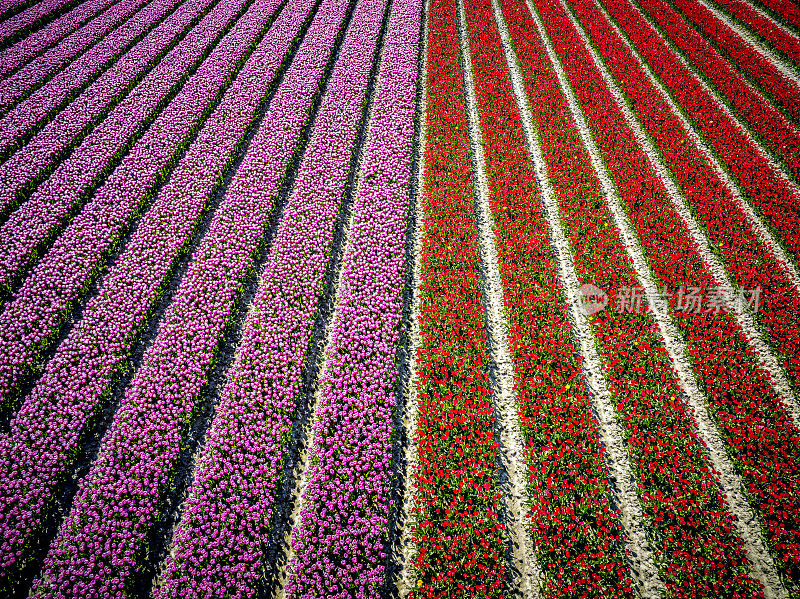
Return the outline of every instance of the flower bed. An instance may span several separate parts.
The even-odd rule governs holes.
[[[529,495],[533,501],[529,522],[536,545],[536,553],[545,577],[544,596],[560,597],[564,594],[603,597],[631,597],[631,581],[623,565],[624,555],[617,518],[610,505],[610,495],[594,416],[567,312],[566,299],[548,234],[547,222],[507,70],[490,0],[465,0],[466,13],[492,209],[494,219],[515,372],[520,421],[527,445],[529,467]]]
[[[130,591],[145,555],[148,529],[155,524],[163,499],[173,479],[181,445],[195,414],[217,348],[263,239],[273,208],[311,107],[319,94],[322,79],[350,3],[331,1],[320,8],[251,145],[189,267],[161,323],[157,337],[147,351],[102,442],[98,459],[81,483],[70,511],[51,547],[41,575],[34,584],[34,596],[85,596],[88,592],[108,593]]]
[[[658,564],[668,589],[675,596],[715,596],[736,591],[743,596],[758,596],[758,584],[750,578],[741,544],[734,531],[732,519],[714,482],[715,477],[685,405],[677,397],[682,392],[651,314],[628,314],[604,309],[591,319],[610,389],[623,428]],[[636,276],[600,190],[599,183],[589,164],[551,65],[542,61],[546,53],[524,4],[518,0],[504,0],[503,6],[522,65],[526,87],[542,138],[541,143],[559,201],[563,224],[575,257],[575,265],[580,283],[591,283],[610,292],[612,306],[617,304],[620,289],[637,285]],[[592,114],[584,100],[600,92],[597,81],[585,66],[587,57],[559,5],[548,0],[538,0],[535,4],[549,32],[550,38],[593,131],[605,125],[598,114]],[[642,185],[641,176],[630,183]]]
[[[733,316],[725,311],[689,311],[679,306],[677,296],[672,296],[671,303],[673,318],[686,340],[695,375],[704,392],[732,456],[745,479],[753,506],[758,508],[766,527],[768,543],[791,578],[797,578],[800,553],[800,496],[800,460],[794,448],[800,446],[800,435],[770,384],[769,374],[759,367],[755,356]],[[743,219],[725,198],[725,191],[705,163],[701,161],[667,105],[650,85],[636,62],[591,1],[570,0],[594,44],[603,58],[675,176],[705,222],[715,223],[708,229],[733,233],[735,224]],[[723,284],[712,277],[678,215],[672,207],[661,184],[655,179],[642,190],[629,189],[621,197],[660,287],[675,288],[679,285],[709,290]],[[605,155],[619,188],[626,189],[622,182],[636,180],[635,172],[652,173],[641,152],[634,149],[611,151],[614,145],[633,148],[635,143],[617,115],[617,127],[604,126],[602,138],[609,149]],[[595,104],[604,104],[613,115],[613,102],[608,94],[594,94]],[[617,161],[614,156],[625,154],[626,161]]]

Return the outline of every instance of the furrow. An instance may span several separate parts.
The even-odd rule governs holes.
[[[781,28],[788,34],[800,40],[800,9],[786,0],[768,0],[762,3],[758,0],[743,0],[744,4],[753,11],[774,23]],[[791,10],[794,14],[796,22],[790,23],[788,19],[781,15],[781,10],[775,11],[775,7],[782,6],[791,6]],[[773,5],[768,7],[769,4]]]
[[[36,523],[49,508],[49,497],[64,478],[69,479],[75,453],[81,452],[85,439],[97,436],[92,432],[97,415],[119,393],[110,391],[126,374],[128,355],[143,329],[152,328],[163,303],[174,295],[180,267],[204,236],[226,186],[250,141],[273,87],[263,83],[278,78],[310,19],[311,1],[283,11],[273,26],[274,2],[258,2],[207,63],[210,88],[205,93],[213,98],[214,84],[229,80],[243,62],[242,70],[202,128],[194,143],[175,158],[178,165],[164,184],[156,184],[157,199],[123,246],[100,286],[90,297],[82,319],[69,333],[11,425],[11,433],[3,438],[5,506],[10,506],[3,524],[4,536],[9,539],[10,553],[4,559],[19,562],[27,544],[35,540]],[[194,111],[203,86],[188,91],[193,101],[187,108]],[[38,427],[33,424],[43,411],[52,414],[46,426]],[[185,124],[191,115],[178,111],[171,116]],[[142,172],[141,165],[132,164],[133,172]],[[158,144],[149,144],[148,152],[156,151]],[[170,128],[162,130],[169,142]],[[174,150],[167,144],[167,155]]]
[[[680,217],[705,265],[718,283],[723,283],[723,288],[727,290],[724,298],[726,311],[734,314],[738,324],[746,336],[748,341],[755,351],[764,370],[770,375],[774,387],[796,427],[800,428],[800,407],[789,382],[777,359],[767,344],[762,338],[751,314],[745,307],[743,302],[736,301],[734,291],[737,287],[721,261],[712,250],[706,237],[692,214],[686,199],[680,191],[659,154],[626,101],[625,97],[589,40],[584,29],[579,25],[562,0],[562,6],[578,32],[617,105],[625,117],[653,168],[658,174],[667,192],[675,210]]]
[[[398,433],[394,426],[398,402],[396,358],[399,350],[402,301],[402,290],[411,170],[411,149],[415,95],[416,57],[413,50],[418,48],[421,2],[393,2],[367,128],[360,168],[353,165],[351,172],[358,174],[337,292],[330,337],[324,357],[310,447],[310,465],[296,525],[292,533],[293,558],[289,562],[287,594],[305,596],[314,588],[329,596],[347,596],[348,589],[374,596],[386,591],[391,548],[392,488],[397,484],[392,467]],[[386,164],[397,165],[386,173]]]
[[[706,406],[704,397],[698,386],[690,365],[685,346],[668,313],[652,302],[651,311],[661,333],[670,360],[683,390],[682,397],[692,413],[697,433],[702,440],[716,471],[735,525],[750,560],[753,576],[763,584],[767,597],[789,597],[782,586],[761,532],[759,521],[746,499],[742,489],[744,485],[731,460],[726,453],[724,444]],[[632,261],[639,284],[643,287],[648,298],[658,297],[658,290],[619,197],[566,75],[558,61],[543,25],[530,3],[529,7],[547,47],[569,104],[594,168],[601,182],[604,194],[627,252]]]
[[[417,573],[413,564],[418,548],[413,535],[413,516],[419,508],[415,479],[420,471],[417,445],[419,388],[418,357],[421,345],[420,332],[420,314],[421,250],[425,233],[422,206],[422,197],[425,181],[426,112],[427,100],[427,52],[429,0],[423,0],[420,24],[421,31],[418,50],[418,65],[413,148],[412,191],[410,208],[413,212],[409,226],[411,233],[409,245],[410,256],[408,278],[409,300],[408,331],[404,398],[403,429],[406,444],[404,455],[404,493],[402,499],[402,531],[396,559],[400,565],[396,585],[396,596],[391,587],[386,595],[406,599],[414,589]]]
[[[798,512],[786,503],[796,494],[792,489],[800,467],[794,448],[800,441],[796,417],[792,423],[792,404],[796,405],[786,381],[775,390],[770,388],[768,367],[781,374],[777,361],[767,353],[766,362],[757,355],[766,349],[751,321],[749,332],[744,322],[751,317],[716,256],[711,254],[704,236],[686,204],[689,194],[701,207],[700,214],[731,212],[727,206],[716,204],[706,166],[698,168],[692,155],[686,156],[669,144],[683,144],[675,118],[663,118],[669,111],[668,105],[652,101],[659,96],[654,88],[646,86],[635,61],[610,27],[603,29],[603,15],[580,6],[577,10],[607,63],[607,67],[600,61],[584,32],[579,31],[608,90],[593,96],[608,106],[618,105],[617,127],[630,128],[625,135],[616,133],[616,139],[628,138],[628,144],[643,148],[631,170],[650,170],[645,166],[649,161],[660,182],[646,194],[639,194],[633,202],[626,195],[626,208],[659,283],[665,287],[676,284],[675,275],[680,273],[683,284],[705,290],[710,298],[717,289],[720,301],[717,308],[689,309],[681,305],[680,290],[676,301],[671,302],[674,322],[683,334],[694,363],[694,371],[731,457],[747,485],[748,497],[763,518],[765,535],[777,560],[792,577],[796,568],[790,539],[797,525],[788,514]],[[668,156],[683,188],[683,195],[678,191],[655,144]],[[632,113],[633,106],[650,106],[651,110],[639,110],[638,119]],[[681,272],[675,264],[697,265]],[[631,111],[619,85],[624,85]],[[748,337],[756,339],[748,348]],[[653,136],[652,143],[643,129]],[[620,172],[618,180],[627,176]]]
[[[169,55],[163,71],[159,68],[123,104],[111,119],[103,123],[56,173],[0,232],[0,238],[18,225],[18,242],[25,244],[24,232],[35,228],[43,236],[54,212],[70,215],[69,204],[88,202],[73,220],[64,224],[65,230],[17,290],[0,315],[0,322],[6,323],[1,339],[7,353],[4,359],[0,358],[0,380],[3,384],[0,400],[4,412],[12,410],[19,388],[25,381],[38,356],[52,342],[52,337],[64,318],[64,311],[78,302],[110,250],[124,237],[127,226],[145,207],[155,181],[169,172],[177,151],[191,140],[220,96],[221,87],[227,85],[225,76],[242,55],[239,48],[229,49],[217,44],[251,4],[245,0],[222,0],[187,41],[197,45]],[[262,26],[255,20],[262,14],[255,12],[244,16],[242,30],[253,36]],[[15,257],[10,252],[4,256],[6,265]],[[181,73],[176,82],[173,70]],[[215,65],[221,69],[219,73],[212,72]],[[139,108],[146,114],[135,114]],[[118,166],[108,173],[109,166]]]
[[[668,0],[628,0],[631,6],[658,32],[662,39],[680,59],[682,63],[716,91],[715,100],[722,103],[724,107],[737,113],[739,124],[746,127],[748,131],[760,144],[787,173],[795,189],[800,178],[800,131],[795,123],[770,103],[768,99],[748,81],[712,47],[710,43],[677,13]],[[744,56],[737,56],[737,60],[745,60]],[[688,7],[682,4],[684,10]]]
[[[790,69],[783,73],[781,61],[773,62],[770,55],[765,55],[758,44],[754,45],[745,40],[722,18],[723,13],[716,14],[704,0],[667,0],[668,5],[690,29],[690,37],[684,33],[682,38],[691,40],[687,50],[691,53],[703,50],[710,65],[696,65],[727,95],[732,103],[741,102],[737,96],[750,96],[767,105],[765,112],[774,124],[782,124],[791,131],[785,134],[787,139],[795,139],[785,159],[790,167],[795,169],[796,163],[792,153],[797,151],[798,143],[797,138],[800,133],[797,128],[800,112],[795,105],[800,97],[800,89],[797,71]],[[733,88],[733,95],[728,90],[730,76],[720,79],[718,73],[729,69],[738,85]],[[769,115],[770,109],[778,111],[785,119],[777,119]],[[786,151],[777,148],[778,153]]]
[[[624,533],[628,565],[640,596],[650,598],[661,597],[666,589],[660,577],[649,540],[646,534],[642,506],[637,495],[634,477],[622,430],[616,420],[611,396],[589,322],[580,300],[579,291],[580,287],[568,241],[564,235],[557,201],[526,95],[517,56],[513,49],[505,18],[498,3],[493,0],[493,8],[510,72],[515,98],[521,114],[529,154],[533,162],[547,218],[547,226],[557,262],[558,270],[567,300],[568,317],[580,349],[583,368],[595,416],[600,424],[599,435],[605,451],[604,459],[619,512],[620,524]]]
[[[171,47],[170,42],[178,42],[185,28],[201,15],[213,0],[205,0],[198,5],[177,0],[151,0],[123,23],[118,26],[77,60],[72,62],[45,83],[42,79],[45,75],[34,67],[20,70],[0,88],[0,159],[4,160],[21,148],[37,133],[54,119],[62,109],[81,96],[85,111],[92,111],[91,97],[100,90],[106,91],[97,80],[102,78],[106,86],[120,85],[118,93],[124,90],[132,77],[143,68],[157,64],[157,59]],[[140,69],[129,72],[132,66]],[[5,201],[1,210],[6,211]]]
[[[685,66],[676,54],[656,34],[641,14],[627,4],[616,0],[605,0],[606,8],[635,43],[637,50],[645,57],[654,73],[676,99],[676,104],[691,115],[708,143],[721,155],[733,175],[737,177],[742,190],[747,191],[749,200],[759,209],[782,243],[792,250],[790,254],[796,264],[800,242],[795,194],[781,185],[766,166],[728,115],[724,113],[709,90]],[[708,210],[708,201],[692,198],[693,207],[704,210],[704,218],[714,236],[715,249],[739,280],[759,282],[747,287],[752,288],[757,284],[771,298],[768,304],[763,302],[755,317],[758,325],[768,332],[774,350],[786,371],[796,394],[800,360],[795,349],[799,341],[797,329],[793,324],[797,319],[797,277],[779,265],[766,267],[771,261],[769,252],[758,251],[759,227],[747,227],[747,210],[740,211],[735,198],[725,199],[729,194],[713,174],[703,174],[707,190],[700,192],[704,195],[717,187],[715,203],[721,201],[727,204],[723,212]],[[684,178],[684,183],[695,187],[694,176],[682,165],[692,163],[701,171],[708,171],[708,165],[675,139],[665,137],[656,131],[661,143],[672,146],[667,156],[672,162],[673,173]],[[669,112],[662,112],[661,119],[674,120]],[[680,138],[683,126],[673,124]]]
[[[25,2],[13,2],[0,7],[0,19],[4,19],[0,24],[0,48],[14,43],[30,33],[62,15],[78,4],[80,0],[41,0],[24,9]],[[11,11],[23,9],[12,16]]]
[[[34,596],[58,594],[81,595],[94,588],[101,594],[130,584],[139,569],[146,538],[176,472],[175,467],[188,428],[199,407],[197,403],[223,333],[251,273],[256,255],[263,249],[269,227],[281,212],[280,199],[282,187],[290,185],[295,165],[305,146],[304,136],[316,112],[353,8],[344,1],[322,5],[278,90],[245,157],[233,179],[209,229],[164,318],[159,333],[132,382],[93,467],[82,482],[69,517],[65,521],[46,561],[42,577],[34,585]],[[63,581],[73,576],[80,579],[64,590]],[[112,544],[117,547],[113,554],[104,553],[103,548]],[[134,423],[147,421],[147,430],[142,431]],[[129,475],[120,478],[114,474],[120,469]],[[96,532],[92,530],[99,518],[102,528]],[[109,510],[117,515],[109,518],[102,513]]]
[[[6,189],[5,198],[13,203],[13,198],[28,195],[22,191],[34,181],[50,175],[7,220],[0,228],[0,245],[4,250],[0,263],[0,287],[10,294],[17,289],[39,257],[47,252],[48,246],[92,198],[94,193],[124,160],[127,153],[132,149],[212,52],[220,40],[247,10],[253,0],[222,0],[210,3],[209,11],[192,29],[113,109],[75,148],[72,136],[81,124],[93,125],[90,115],[68,108],[53,123],[0,168],[0,180]],[[94,97],[102,107],[102,100],[118,101],[110,93],[104,98]],[[53,163],[72,147],[68,157],[59,163]],[[77,136],[80,141],[87,127]]]
[[[800,272],[779,241],[761,216],[757,215],[750,203],[745,199],[743,190],[733,179],[714,151],[689,120],[683,110],[655,74],[652,68],[644,59],[638,50],[632,46],[629,40],[605,8],[596,0],[592,0],[605,17],[621,41],[630,51],[652,85],[657,89],[661,99],[668,104],[672,112],[703,157],[713,169],[716,175],[728,190],[735,201],[738,209],[745,215],[750,226],[761,242],[767,247],[773,258],[777,261],[794,288],[800,291]]]
[[[104,13],[111,9],[119,0],[85,0],[82,4],[53,22],[10,47],[0,51],[0,77],[5,78],[28,62],[41,55],[56,44],[69,44],[77,29],[85,34],[91,31],[91,27],[87,27],[87,23],[93,23],[98,14]],[[91,37],[87,36],[84,48],[91,44]]]
[[[791,80],[800,92],[800,76],[796,67],[779,56],[759,40],[756,36],[715,6],[704,0],[695,0],[740,37],[745,42],[752,47],[766,59],[771,65],[788,79]]]
[[[661,47],[657,49],[651,43],[647,48],[638,43],[637,55],[647,55],[652,70],[659,77],[659,85],[663,90],[667,85],[683,107],[677,112],[682,120],[688,123],[691,116],[696,125],[728,170],[739,179],[742,188],[759,211],[769,216],[767,221],[773,229],[781,232],[779,239],[790,248],[796,261],[798,253],[796,239],[779,225],[780,217],[772,216],[774,200],[770,201],[775,196],[791,199],[800,198],[800,189],[783,167],[777,163],[730,109],[716,92],[697,73],[683,56],[675,51],[657,34]],[[681,88],[674,85],[675,75],[658,63],[656,51],[667,52],[670,59],[677,61],[684,70],[682,77],[689,84],[688,89],[693,92],[695,87],[697,102],[689,102],[681,98]],[[627,25],[625,41],[630,44],[628,36],[641,37],[641,27],[637,31],[631,28],[641,24],[631,22],[627,5],[623,8],[621,3],[610,3],[607,7],[600,7],[606,14],[613,8],[614,15],[623,26]],[[746,151],[745,155],[735,156],[723,141],[731,138],[735,141],[732,145]],[[752,173],[762,173],[770,175],[765,182],[755,179]],[[722,136],[715,135],[715,126],[718,130],[720,124],[726,125]],[[638,13],[639,18],[649,30],[652,26]],[[787,214],[785,206],[778,213]],[[776,185],[769,181],[774,177]],[[703,95],[707,98],[704,106]]]
[[[283,490],[275,488],[296,479],[286,468],[289,439],[303,442],[307,433],[307,411],[312,411],[319,354],[326,335],[317,335],[326,327],[332,308],[336,275],[341,257],[342,229],[348,219],[348,173],[356,160],[359,123],[364,117],[370,70],[381,28],[384,6],[381,1],[356,5],[322,100],[301,162],[275,234],[248,319],[244,323],[243,338],[199,466],[167,567],[165,596],[185,596],[200,592],[195,583],[200,571],[216,597],[224,595],[230,565],[254,563],[236,582],[250,596],[258,590],[262,567],[267,577],[281,581],[281,568],[265,562],[272,553],[278,562],[281,556],[271,547],[272,536],[286,529],[273,517],[288,505],[275,505],[276,496],[292,503]],[[232,556],[226,551],[213,552],[208,557],[198,556],[195,543],[208,543],[204,535],[209,529],[243,531],[236,539],[237,551]],[[229,480],[224,464],[236,464],[239,475]],[[245,448],[234,441],[241,435],[251,440]],[[321,190],[318,183],[324,169],[327,185]],[[302,448],[290,460],[304,462]],[[214,513],[207,513],[204,506],[215,505]],[[264,363],[274,366],[265,372]],[[223,533],[220,548],[226,547]]]
[[[26,94],[30,94],[47,83],[61,71],[88,54],[107,37],[114,35],[114,30],[123,25],[132,15],[141,14],[143,9],[150,4],[151,0],[122,0],[112,6],[83,27],[40,55],[10,74],[3,83],[3,88],[8,87],[11,91],[11,97],[17,97],[10,102],[21,101]],[[8,150],[0,155],[4,160],[12,150]],[[0,107],[0,115],[5,115],[7,110]],[[17,92],[12,91],[16,88]]]
[[[418,425],[414,441],[417,446],[418,466],[412,476],[418,501],[412,523],[417,552],[413,565],[416,580],[410,594],[414,597],[450,596],[468,591],[481,598],[500,597],[505,593],[508,579],[505,564],[508,537],[502,521],[501,493],[490,374],[490,365],[481,288],[481,271],[464,84],[464,76],[460,56],[457,6],[454,0],[432,0],[428,17],[425,191],[422,195],[424,236],[421,248],[419,380]]]
[[[745,0],[712,0],[715,7],[720,10],[737,25],[750,35],[754,35],[761,43],[781,57],[796,69],[800,62],[800,35],[784,25],[781,21],[775,19],[766,12],[750,4]]]
[[[542,147],[575,265],[584,307],[587,311],[614,404],[616,417],[624,435],[654,557],[668,592],[676,597],[688,596],[689,589],[709,596],[728,591],[756,597],[760,584],[749,575],[749,563],[720,489],[716,485],[716,476],[692,417],[680,397],[683,392],[657,324],[650,313],[624,311],[625,290],[637,287],[637,273],[605,197],[604,188],[574,117],[556,68],[570,77],[590,114],[592,127],[599,129],[604,145],[611,124],[597,116],[604,100],[580,53],[579,43],[556,3],[543,0],[536,2],[555,37],[538,35],[545,27],[532,7],[516,0],[504,0],[504,13],[513,15],[509,22],[513,41],[524,54],[523,73]],[[700,590],[691,582],[700,576],[708,586]],[[594,107],[592,94],[599,94],[600,106]],[[701,545],[712,553],[704,554],[697,548]]]
[[[224,33],[249,4],[248,0],[203,0],[188,11],[180,11],[153,32],[56,116],[23,147],[0,166],[0,213],[9,216],[0,229],[0,246],[5,250],[0,263],[0,288],[11,289],[30,263],[58,233],[112,171],[124,155],[198,67]]]
[[[508,323],[505,316],[504,292],[499,270],[494,224],[491,211],[482,136],[474,87],[473,70],[466,28],[463,0],[456,0],[459,24],[459,40],[464,73],[464,84],[473,171],[473,188],[475,192],[475,210],[481,260],[481,271],[483,302],[486,310],[484,324],[487,331],[487,343],[492,362],[490,369],[494,399],[495,436],[500,446],[498,465],[503,484],[504,524],[509,534],[509,572],[511,576],[509,595],[527,598],[536,597],[543,577],[530,541],[527,505],[530,501],[527,495],[526,480],[527,467],[518,416],[518,403],[515,394],[514,366],[509,349],[508,334]]]

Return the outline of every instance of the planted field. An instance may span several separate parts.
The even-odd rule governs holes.
[[[0,0],[0,597],[275,598],[623,597],[800,598],[800,8],[786,0]]]

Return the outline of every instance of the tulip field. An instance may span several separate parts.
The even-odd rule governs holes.
[[[800,6],[796,0],[0,0],[0,597],[173,599],[720,598],[800,599]]]

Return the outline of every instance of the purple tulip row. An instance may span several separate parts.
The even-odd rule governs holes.
[[[32,61],[18,77],[18,80],[40,80],[49,75],[95,43],[142,5],[145,0],[130,1],[108,0],[88,0],[75,9],[10,47],[0,51],[0,76],[5,77],[13,71]]]
[[[73,0],[41,0],[28,8],[9,18],[0,23],[0,43],[14,36],[20,35],[25,29],[33,26],[38,22],[54,12],[64,8]],[[4,3],[0,10],[0,15],[23,5],[28,0],[16,0],[8,3]]]
[[[356,9],[313,128],[313,132],[269,254],[253,306],[245,322],[243,336],[203,452],[198,461],[196,479],[189,492],[171,554],[166,563],[165,584],[158,596],[162,599],[185,597],[225,597],[229,589],[236,589],[234,597],[255,596],[265,549],[269,544],[276,491],[299,398],[302,364],[307,351],[333,243],[336,222],[341,210],[360,119],[366,100],[371,68],[387,0],[363,0]]]
[[[0,316],[0,405],[8,404],[12,400],[26,370],[41,348],[47,344],[62,321],[71,303],[78,300],[107,253],[119,240],[127,224],[136,216],[148,192],[168,169],[173,158],[202,123],[204,113],[219,96],[220,90],[263,25],[257,19],[267,20],[272,11],[262,14],[251,7],[243,18],[216,48],[128,153],[121,163],[40,261]],[[212,116],[211,123],[227,121],[234,144],[248,122],[238,123],[253,112],[259,98],[241,98],[231,107],[231,102],[222,103],[228,113]],[[212,135],[222,136],[226,126],[218,123]],[[241,0],[224,0],[223,4],[235,5]],[[248,85],[250,80],[246,79],[239,86]],[[184,208],[192,211],[194,202]],[[202,207],[204,198],[196,199]]]
[[[124,227],[136,213],[150,187],[179,147],[196,128],[204,110],[214,99],[224,81],[224,72],[218,74],[205,67],[203,76],[196,78],[155,121],[103,186],[95,194],[33,271],[0,316],[0,345],[6,352],[0,356],[0,406],[12,397],[24,371],[58,326],[70,302],[75,301],[107,251],[117,242]],[[161,103],[170,86],[183,77],[186,70],[207,48],[246,0],[222,0],[199,27],[197,37],[191,34],[185,41],[193,47],[184,50],[181,46],[147,78],[80,146],[9,220],[0,230],[0,246],[5,250],[0,260],[0,284],[8,285],[32,257],[37,245],[51,234],[86,193],[93,180],[104,171],[114,155],[154,107]],[[223,48],[221,52],[230,69],[242,53]]]
[[[34,71],[30,72],[35,82],[21,76],[23,72],[28,73],[28,69],[22,69],[0,87],[0,112],[10,109],[0,120],[0,156],[11,152],[44,121],[71,100],[79,89],[99,76],[109,64],[120,58],[113,68],[106,71],[104,81],[117,80],[124,72],[119,68],[138,58],[142,52],[152,48],[152,44],[147,41],[153,37],[163,39],[165,29],[176,35],[182,30],[177,23],[185,22],[185,16],[194,10],[194,3],[181,0],[153,0],[147,5],[85,53],[24,99],[14,106],[32,87],[41,82],[41,76]],[[94,88],[90,87],[79,96],[78,101],[83,103],[85,110],[93,109]],[[142,41],[129,50],[129,46],[160,22],[162,27],[157,27]],[[127,81],[122,79],[123,90]],[[110,72],[119,73],[109,77]],[[164,20],[172,12],[171,18]]]
[[[124,366],[137,330],[142,326],[177,255],[186,246],[214,186],[256,113],[266,91],[264,82],[273,80],[288,48],[306,18],[314,0],[306,0],[284,10],[258,44],[218,106],[184,156],[99,290],[86,306],[83,317],[59,347],[42,376],[11,423],[9,435],[0,436],[0,487],[7,491],[0,499],[0,537],[7,541],[0,551],[0,572],[21,558],[59,481],[65,476],[91,422],[102,408],[115,373]],[[183,123],[198,118],[189,112],[203,110],[202,99],[210,102],[220,83],[235,72],[235,66],[255,41],[277,6],[279,0],[257,0],[186,86],[186,98],[193,98],[199,103],[181,102],[181,95],[165,112],[180,126],[162,130],[162,139],[153,137],[137,156],[140,164],[152,150],[164,158],[146,169],[133,161],[122,168],[129,174],[150,170],[150,182],[143,185],[141,180],[130,179],[136,195],[156,177],[159,167],[174,150],[173,136],[182,137]],[[64,266],[71,271],[78,266],[65,261]]]
[[[386,581],[387,524],[390,511],[392,440],[397,376],[396,361],[399,339],[410,192],[413,127],[417,87],[417,66],[422,0],[394,0],[389,28],[355,203],[337,297],[330,343],[327,349],[309,456],[308,482],[303,493],[298,525],[292,532],[293,557],[289,565],[287,596],[309,598],[323,595],[332,599],[379,596]]]
[[[50,549],[41,577],[34,584],[34,597],[118,595],[137,572],[137,558],[146,543],[148,531],[157,518],[161,496],[168,488],[184,436],[196,410],[217,347],[245,280],[254,265],[256,249],[262,242],[275,202],[319,87],[331,52],[348,8],[347,0],[326,0],[316,15],[255,136],[187,270],[161,324],[156,338],[146,353],[101,444],[98,458],[80,485],[69,514]]]
[[[34,258],[36,249],[57,233],[71,213],[92,190],[99,178],[108,174],[115,158],[141,134],[144,124],[161,110],[171,93],[180,87],[191,71],[204,57],[230,24],[235,21],[249,0],[203,0],[195,4],[197,13],[218,3],[147,75],[78,146],[10,217],[0,230],[0,288],[7,287],[24,272]],[[0,167],[1,197],[10,203],[16,196],[17,192],[43,173],[78,132],[95,118],[102,107],[114,101],[115,83],[93,97],[95,110],[84,110],[81,101],[75,101],[24,147]],[[142,69],[149,59],[145,58],[130,70]],[[106,81],[105,75],[92,87],[107,87],[98,85]],[[175,36],[164,32],[167,38]]]
[[[125,107],[133,106],[133,125],[125,125],[131,131],[148,115],[130,95],[144,94],[157,103],[174,85],[184,71],[176,72],[181,63],[191,64],[192,54],[202,53],[209,41],[202,41],[216,25],[208,14],[198,26],[191,29],[181,43],[174,47],[177,36],[209,7],[219,0],[203,0],[196,5],[186,4],[158,27],[149,33],[140,43],[59,112],[21,148],[9,157],[0,167],[0,212],[8,212],[29,195],[29,191],[54,166],[54,162],[94,126],[102,123],[99,129],[92,132],[76,152],[101,152],[102,148],[91,150],[97,139],[119,138],[118,144],[125,143],[128,138],[123,132],[115,136],[111,133],[121,120],[127,123]],[[83,172],[85,168],[79,166],[81,186],[77,187],[71,182],[66,188],[61,180],[70,169],[69,159],[52,178],[50,187],[78,189],[82,194],[86,183],[94,178],[93,174]],[[62,200],[50,209],[60,214],[75,201],[73,195],[70,200]],[[42,235],[47,233],[48,211],[39,214],[39,208],[34,208],[32,212],[45,222]],[[139,78],[145,76],[126,98],[125,94]],[[27,221],[29,214],[16,215],[17,221]],[[131,12],[138,0],[122,0],[130,3]],[[15,238],[15,232],[11,231],[8,235]],[[164,81],[165,72],[170,76]],[[102,120],[112,111],[104,123]],[[0,279],[8,276],[7,271]]]

